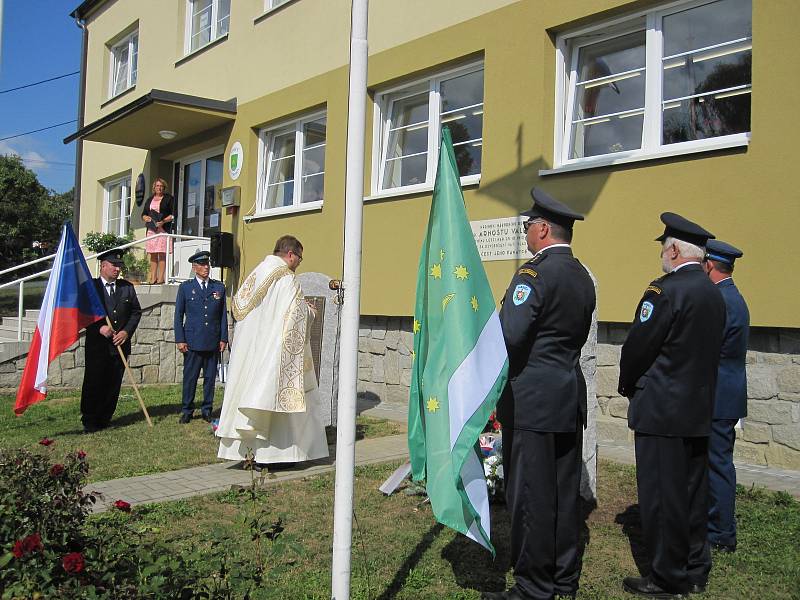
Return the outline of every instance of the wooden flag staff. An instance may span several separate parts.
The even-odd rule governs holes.
[[[151,419],[141,396],[137,385],[135,381],[131,370],[120,345],[116,345],[118,352],[127,372],[139,403],[149,427],[153,427]],[[106,315],[106,323],[110,329],[114,330],[110,318]]]

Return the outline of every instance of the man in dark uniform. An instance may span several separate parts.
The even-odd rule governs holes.
[[[197,381],[202,367],[204,381],[201,411],[203,419],[209,423],[212,419],[212,414],[216,375],[219,355],[226,349],[228,334],[225,286],[221,282],[210,279],[210,252],[201,250],[189,258],[195,273],[195,277],[179,285],[175,306],[174,324],[175,338],[178,350],[184,354],[181,424],[187,424],[192,419]]]
[[[627,577],[622,584],[628,592],[647,597],[668,598],[704,591],[711,566],[710,554],[706,540],[708,509],[708,441],[723,328],[725,324],[725,306],[720,292],[706,276],[702,265],[705,244],[713,235],[693,222],[673,213],[662,213],[665,233],[656,239],[662,243],[661,258],[665,275],[650,284],[638,304],[633,322],[621,351],[619,392],[630,399],[628,422],[635,435],[638,497],[644,538],[650,561],[650,573],[643,577]]]
[[[500,316],[509,358],[509,383],[498,406],[498,415],[503,427],[503,456],[507,503],[511,518],[511,557],[517,585],[505,592],[485,592],[483,599],[550,599],[556,596],[575,597],[579,575],[578,552],[580,529],[579,493],[582,458],[582,436],[586,421],[586,386],[579,363],[580,354],[589,334],[595,303],[594,285],[588,272],[573,255],[570,245],[574,221],[584,218],[539,189],[533,189],[533,208],[521,214],[529,218],[524,225],[528,248],[534,255],[514,276],[505,296]]]
[[[733,281],[734,261],[743,255],[740,250],[722,241],[709,240],[706,247],[705,267],[709,277],[721,292],[726,306],[726,321],[719,364],[709,444],[709,507],[708,540],[713,547],[725,552],[734,552],[736,548],[735,494],[736,490],[736,473],[733,461],[736,422],[747,415],[746,356],[749,332],[749,311],[746,303]]]
[[[98,293],[103,300],[111,324],[110,328],[105,320],[100,320],[86,328],[85,345],[85,366],[81,397],[82,423],[87,434],[108,426],[115,411],[125,368],[118,350],[119,346],[126,357],[131,353],[131,338],[140,321],[141,309],[134,286],[126,280],[118,279],[123,263],[122,256],[124,251],[112,250],[98,256],[100,263],[100,277],[93,279]]]

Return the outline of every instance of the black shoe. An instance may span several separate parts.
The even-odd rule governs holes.
[[[710,545],[712,549],[722,553],[732,553],[736,552],[736,544],[721,544],[712,542]]]
[[[623,589],[628,592],[640,596],[659,599],[676,600],[681,600],[686,597],[682,594],[674,594],[663,589],[651,581],[649,577],[626,577],[623,581]]]
[[[689,589],[689,594],[704,594],[706,591],[706,584],[691,583]]]
[[[182,413],[180,418],[179,421],[180,424],[189,424],[192,419],[192,414],[190,413]]]
[[[521,595],[515,588],[511,588],[510,590],[498,592],[482,592],[481,596],[481,600],[525,600],[524,596]]]
[[[84,425],[83,432],[84,434],[88,434],[96,432],[100,430],[101,428],[95,425]]]
[[[203,413],[202,415],[202,419],[208,423],[211,423],[213,420],[212,414],[210,413]]]

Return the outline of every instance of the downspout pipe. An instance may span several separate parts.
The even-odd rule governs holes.
[[[80,75],[77,117],[77,130],[79,131],[83,128],[85,119],[85,96],[88,53],[88,31],[85,20],[75,14],[75,23],[82,30]],[[76,237],[80,238],[80,220],[81,198],[83,140],[79,137],[75,142],[75,173],[73,207],[73,224]]]

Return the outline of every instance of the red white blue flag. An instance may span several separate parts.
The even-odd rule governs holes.
[[[65,223],[39,315],[37,326],[32,338],[21,382],[17,392],[14,412],[19,416],[31,405],[46,398],[46,388],[48,365],[77,340],[82,329],[106,316],[104,304],[97,291],[83,254],[70,224]]]

